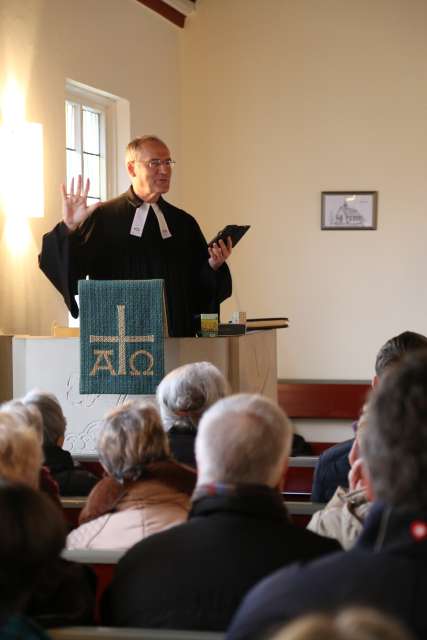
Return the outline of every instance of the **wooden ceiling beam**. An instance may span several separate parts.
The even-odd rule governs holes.
[[[136,0],[141,4],[147,7],[173,23],[181,28],[184,28],[186,16],[162,0]]]

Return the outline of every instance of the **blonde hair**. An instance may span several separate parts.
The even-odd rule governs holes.
[[[27,427],[29,426],[21,420],[19,414],[13,415],[13,413],[8,411],[0,411],[0,477],[9,481],[22,483],[36,489],[39,484],[39,475],[43,458],[41,442],[35,430]]]
[[[383,613],[370,608],[360,607],[351,607],[338,612],[335,616],[326,614],[309,614],[293,621],[271,636],[269,640],[414,640],[412,635],[402,624],[392,617]]]
[[[170,452],[168,440],[161,423],[159,414],[155,406],[147,402],[128,402],[108,413],[104,419],[98,443],[98,451],[100,460],[107,472],[121,482],[138,480],[144,473],[145,467],[150,463],[170,458]]]
[[[35,432],[41,444],[43,444],[43,421],[42,416],[38,408],[34,405],[30,406],[25,405],[23,401],[19,400],[12,400],[0,406],[1,411],[9,414],[16,419],[23,425]]]

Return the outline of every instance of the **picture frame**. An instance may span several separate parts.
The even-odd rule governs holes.
[[[323,191],[321,194],[321,230],[377,230],[377,213],[378,191]]]

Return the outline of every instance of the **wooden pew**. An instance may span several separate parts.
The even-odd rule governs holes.
[[[223,640],[226,634],[219,632],[190,631],[180,630],[154,629],[118,628],[108,627],[70,627],[58,629],[50,629],[49,634],[52,640]]]
[[[87,499],[86,497],[78,496],[73,497],[62,497],[60,498],[66,521],[69,525],[70,529],[74,528],[78,526],[78,519],[80,512],[85,504]]]
[[[278,380],[278,403],[292,420],[304,419],[309,420],[329,420],[332,426],[334,420],[355,420],[359,415],[371,385],[365,382],[322,382]],[[285,499],[300,500],[310,500],[312,483],[317,457],[322,451],[336,443],[337,442],[310,442],[315,456],[309,457],[291,458],[284,489]]]

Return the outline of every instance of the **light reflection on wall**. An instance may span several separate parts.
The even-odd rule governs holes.
[[[2,117],[2,122],[0,128],[0,212],[6,216],[3,239],[12,255],[16,257],[24,255],[30,245],[31,235],[28,221],[28,217],[42,217],[44,213],[43,148],[43,136],[42,125],[37,123],[30,123],[25,121],[25,98],[16,81],[12,76],[8,78],[0,102]]]

